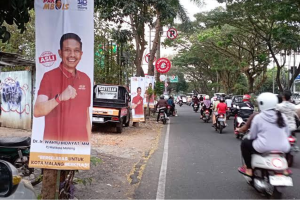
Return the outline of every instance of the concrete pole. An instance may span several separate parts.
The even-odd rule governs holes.
[[[275,87],[274,74],[274,58],[273,60],[272,73],[273,89],[273,95],[275,92]]]

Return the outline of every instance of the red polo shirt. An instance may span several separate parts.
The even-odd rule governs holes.
[[[227,108],[227,104],[222,102],[221,102],[217,105],[218,113],[219,114],[226,114]]]
[[[91,85],[90,78],[84,73],[77,70],[75,76],[74,76],[69,72],[62,67],[62,63],[60,66],[44,74],[44,75],[39,88],[38,95],[44,95],[48,96],[49,100],[55,98],[56,94],[60,94],[70,85],[76,89],[77,95],[74,99],[70,99],[67,101],[63,101],[54,108],[49,114],[45,116],[45,121],[44,140],[71,141],[88,141],[88,134],[86,126],[87,122],[87,110],[91,103]]]
[[[140,101],[142,102],[138,105],[137,106],[135,109],[135,114],[137,115],[141,115],[145,114],[143,112],[143,98],[140,96],[138,95],[134,97],[132,101],[132,103],[136,104]]]

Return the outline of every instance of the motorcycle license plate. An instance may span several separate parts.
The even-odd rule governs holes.
[[[225,119],[223,118],[218,118],[218,121],[225,121]]]
[[[291,177],[282,175],[276,175],[272,176],[269,176],[270,184],[274,186],[293,186],[293,182]]]

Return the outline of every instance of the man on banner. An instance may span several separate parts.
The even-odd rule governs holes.
[[[146,91],[145,95],[146,99],[146,103],[148,103],[148,100],[150,104],[154,104],[154,95],[153,93],[150,98],[150,95],[148,93],[148,89],[151,88],[153,90],[152,82],[151,84],[150,82],[148,87],[146,87]]]
[[[137,90],[137,95],[133,98],[132,103],[132,109],[134,109],[134,113],[136,116],[140,116],[142,117],[144,116],[143,103],[143,99],[141,95],[141,87],[138,87]]]
[[[91,127],[89,110],[91,99],[91,85],[90,78],[84,73],[76,69],[77,66],[81,59],[83,53],[82,50],[82,44],[81,39],[76,33],[65,33],[60,40],[60,48],[58,51],[60,58],[61,56],[62,61],[58,67],[50,71],[45,73],[41,81],[36,102],[34,106],[34,117],[41,117],[45,116],[44,140],[65,141],[89,141],[91,133]]]

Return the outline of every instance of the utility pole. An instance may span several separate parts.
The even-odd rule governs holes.
[[[273,95],[275,93],[275,89],[274,78],[274,58],[273,60],[272,73],[273,89]]]
[[[158,58],[156,60],[160,59],[160,52],[161,38],[161,31],[158,38],[157,54],[156,56]],[[161,81],[159,79],[159,75],[160,75],[156,70],[155,68],[154,70],[154,74],[156,78],[156,81]]]

